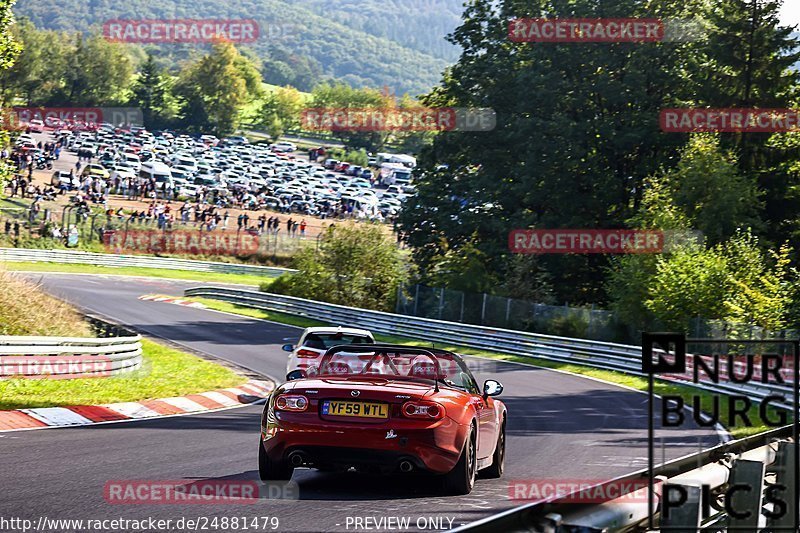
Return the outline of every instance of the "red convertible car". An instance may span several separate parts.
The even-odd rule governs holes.
[[[445,350],[374,344],[336,346],[326,351],[316,369],[292,371],[287,376],[287,382],[275,389],[265,406],[262,416],[259,449],[259,472],[262,480],[289,480],[295,467],[345,471],[350,469],[380,473],[425,473],[441,475],[446,492],[465,495],[471,491],[478,471],[486,477],[500,477],[503,471],[505,452],[506,407],[494,398],[504,390],[499,382],[487,379],[481,390],[472,374],[458,355]]]

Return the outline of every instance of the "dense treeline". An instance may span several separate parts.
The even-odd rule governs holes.
[[[621,0],[611,4],[580,0],[571,3],[507,0],[498,3],[479,0],[470,3],[452,40],[464,53],[426,100],[429,105],[491,107],[497,111],[497,128],[490,133],[443,133],[423,152],[417,201],[402,213],[402,223],[424,281],[463,290],[483,291],[558,303],[610,305],[635,326],[686,327],[692,317],[754,323],[773,329],[798,325],[795,317],[800,213],[800,137],[798,133],[692,135],[660,131],[659,110],[671,107],[798,107],[798,73],[788,68],[799,60],[798,41],[777,22],[779,2],[770,0],[722,0],[715,2],[664,0],[649,3]],[[645,17],[658,16],[700,20],[705,38],[689,42],[564,44],[511,43],[507,38],[508,20],[517,17]],[[514,228],[641,228],[701,230],[705,241],[658,256],[559,255],[515,256],[508,252],[508,233]]]
[[[388,91],[366,88],[353,88],[344,83],[318,83],[310,94],[289,86],[266,89],[263,85],[261,61],[246,50],[224,42],[216,43],[204,54],[183,62],[179,69],[168,69],[162,58],[131,44],[110,42],[99,35],[37,29],[28,19],[21,19],[12,26],[11,33],[22,48],[13,66],[0,73],[0,98],[7,104],[56,107],[130,106],[142,109],[145,126],[151,129],[170,128],[198,132],[213,132],[225,135],[237,131],[242,122],[255,123],[277,139],[286,131],[300,129],[303,110],[307,108],[385,108],[419,106],[419,102],[405,95],[399,99]],[[335,135],[350,149],[376,151],[390,141],[420,146],[430,135],[421,133],[345,132]]]
[[[250,0],[231,2],[216,0],[168,0],[157,2],[134,0],[126,2],[67,0],[23,0],[17,3],[16,12],[31,19],[37,27],[72,32],[98,31],[106,21],[116,19],[256,19],[261,29],[261,38],[248,46],[260,60],[262,73],[267,83],[278,85],[291,85],[308,92],[318,82],[336,80],[358,87],[390,88],[398,94],[426,92],[434,85],[457,49],[443,39],[457,24],[461,0],[411,0],[386,4],[377,0],[360,0],[356,3],[306,0],[302,2],[286,2],[279,0]],[[209,50],[211,46],[165,44],[158,46],[147,45],[172,68]]]

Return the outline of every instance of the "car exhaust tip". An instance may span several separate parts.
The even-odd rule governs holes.
[[[289,457],[289,461],[292,467],[296,467],[300,466],[306,462],[304,455],[300,452],[293,452]]]
[[[407,460],[403,460],[402,462],[401,460],[399,467],[401,472],[406,473],[411,472],[414,468],[412,463],[411,462]]]

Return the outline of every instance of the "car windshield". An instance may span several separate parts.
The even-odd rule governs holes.
[[[303,347],[325,350],[335,346],[357,344],[368,344],[374,342],[368,336],[357,334],[329,333],[309,333],[304,340]]]
[[[462,360],[454,354],[442,353],[396,352],[343,351],[324,355],[317,369],[310,369],[309,374],[317,377],[334,376],[340,377],[357,376],[384,377],[392,379],[405,379],[434,381],[438,375],[440,383],[463,390],[474,390],[477,386],[472,375]]]

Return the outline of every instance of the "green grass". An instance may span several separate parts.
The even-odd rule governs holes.
[[[458,353],[538,366],[593,378],[646,392],[648,385],[647,379],[618,372],[592,368],[573,364],[561,363],[538,358],[507,354],[488,352],[464,346],[437,344],[437,348],[453,351]],[[328,323],[297,316],[251,308],[207,298],[186,298],[189,300],[201,302],[210,309],[243,315],[248,317],[274,321],[305,328],[315,326],[328,325]],[[703,412],[711,412],[715,395],[693,387],[657,381],[654,384],[654,393],[661,396],[669,395],[682,397],[686,406],[691,406],[693,396],[699,396]],[[760,423],[757,405],[753,405],[748,412],[750,419],[755,425],[751,427],[725,427],[735,438],[741,438],[773,429]],[[378,342],[406,345],[418,345],[426,343],[411,338],[381,334],[374,334]],[[727,416],[727,396],[719,394],[720,410],[721,416]]]
[[[142,369],[121,377],[94,378],[65,380],[39,379],[13,379],[0,381],[0,409],[7,410],[11,409],[79,405],[90,405],[169,397],[237,386],[246,382],[246,378],[225,367],[143,338],[144,365]]]
[[[192,297],[184,300],[199,302],[214,310],[236,314],[243,316],[265,320],[273,321],[302,328],[327,325],[327,323],[302,317],[276,312],[247,307],[223,301],[208,298]]]
[[[255,286],[268,281],[274,278],[244,274],[235,274],[200,272],[177,270],[169,270],[139,267],[109,267],[90,265],[47,263],[32,262],[0,262],[0,266],[10,271],[62,272],[69,273],[103,274],[140,276],[175,279],[192,280],[203,282],[214,282]]]
[[[0,208],[7,209],[24,209],[30,206],[32,200],[28,199],[23,199],[19,197],[12,198],[0,198]]]

